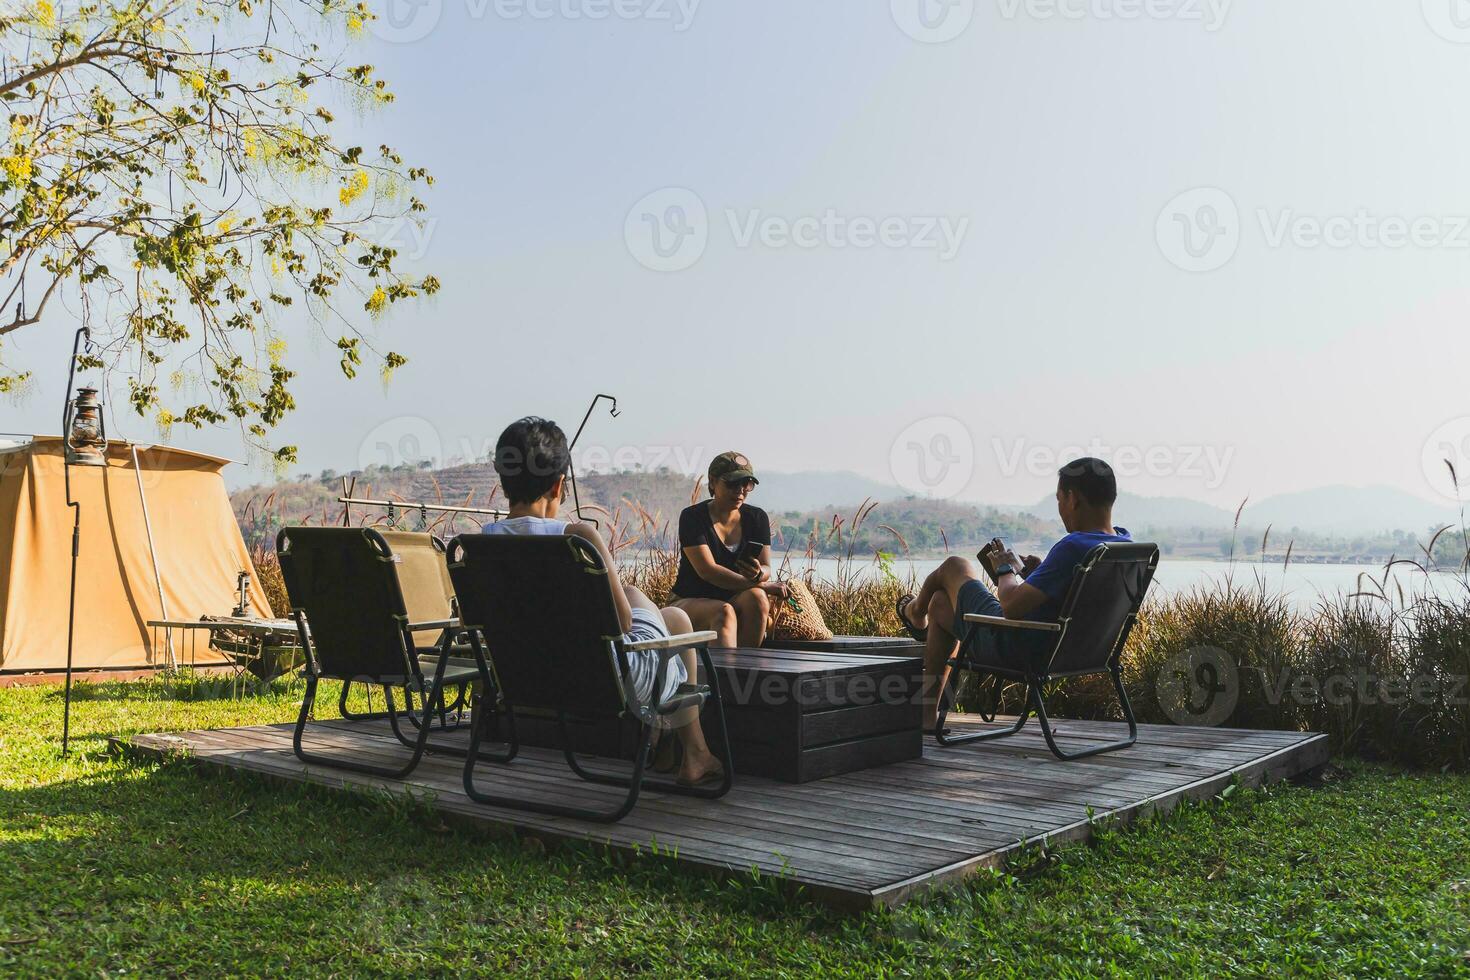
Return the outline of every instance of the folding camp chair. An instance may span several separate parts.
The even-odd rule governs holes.
[[[458,621],[452,583],[449,579],[444,557],[445,547],[442,541],[432,533],[375,528],[387,543],[394,557],[399,583],[410,620],[415,623]],[[413,642],[423,668],[432,672],[432,664],[446,638],[450,640],[451,667],[473,668],[472,653],[467,643],[457,642],[458,636],[445,637],[444,630],[427,629],[413,631]],[[457,683],[453,700],[446,699],[432,707],[442,729],[457,728],[468,700],[469,683]],[[357,713],[348,708],[351,684],[344,681],[339,698],[339,710],[343,717],[353,721],[385,718],[387,712]],[[418,715],[410,712],[406,717],[417,726]]]
[[[724,796],[732,784],[733,770],[718,683],[707,649],[716,633],[700,632],[633,644],[624,639],[606,569],[595,547],[576,535],[519,536],[469,534],[454,538],[448,545],[448,567],[484,683],[495,687],[512,719],[515,707],[554,711],[559,721],[566,762],[582,780],[629,788],[621,804],[607,811],[482,792],[473,782],[477,749],[490,723],[487,712],[479,712],[471,731],[471,751],[463,774],[466,793],[476,802],[605,822],[617,821],[633,809],[643,784],[653,731],[661,720],[683,709],[711,704],[722,750],[723,780],[714,787],[687,787],[651,781],[648,788],[706,798]],[[577,760],[566,724],[568,716],[596,721],[620,718],[629,713],[645,726],[629,777],[588,772]],[[695,648],[708,683],[683,689],[669,700],[660,700],[670,661],[683,650]],[[629,655],[655,649],[660,657],[651,703],[639,703],[627,683]]]
[[[293,751],[304,761],[399,779],[413,770],[427,749],[463,754],[463,749],[429,743],[429,712],[441,703],[445,684],[470,684],[482,676],[473,665],[454,665],[449,655],[452,621],[411,622],[397,573],[397,557],[382,534],[372,528],[286,527],[277,534],[277,554],[305,656],[307,690],[293,735]],[[403,767],[380,766],[307,753],[301,744],[321,678],[366,683],[383,688],[390,727],[398,740],[414,751]],[[421,658],[414,645],[415,631],[444,631],[437,657]],[[394,687],[404,690],[405,715],[417,730],[412,739],[405,733],[393,695]],[[423,701],[420,717],[415,718],[414,695]],[[425,677],[425,667],[432,667],[432,679]]]
[[[1071,760],[1132,746],[1137,738],[1137,724],[1121,676],[1120,657],[1160,559],[1157,545],[1145,543],[1108,543],[1095,546],[1076,570],[1057,622],[1035,622],[972,614],[963,617],[974,627],[949,664],[949,681],[941,694],[936,739],[944,746],[1000,738],[1019,733],[1034,709],[1049,749],[1058,759]],[[1060,750],[1043,701],[1047,686],[1063,678],[1110,673],[1128,726],[1129,737],[1075,752]],[[1026,703],[1012,728],[955,735],[945,732],[944,725],[962,669],[1027,685]]]

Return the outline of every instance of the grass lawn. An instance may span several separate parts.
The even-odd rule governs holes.
[[[413,974],[526,972],[559,975],[638,971],[675,974],[883,973],[1178,974],[1470,975],[1470,777],[1403,773],[1352,762],[1318,787],[1243,791],[1037,858],[1030,866],[890,912],[848,918],[778,891],[769,879],[684,878],[666,869],[626,863],[587,847],[553,849],[443,826],[430,812],[402,802],[202,774],[186,763],[145,763],[109,755],[105,737],[121,733],[292,720],[300,687],[234,700],[198,691],[192,699],[171,699],[157,682],[84,687],[74,705],[73,756],[60,761],[61,696],[55,687],[0,689],[0,975]],[[324,690],[318,705],[335,705],[335,692]]]

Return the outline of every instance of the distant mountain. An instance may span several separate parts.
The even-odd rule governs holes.
[[[943,503],[915,498],[900,488],[847,471],[761,472],[762,483],[750,500],[778,519],[797,514],[827,522],[836,514],[848,519],[866,497],[887,505],[873,522],[900,521],[908,528],[926,528],[911,542],[917,551],[944,541],[954,542],[983,531],[981,525],[1003,525],[1013,535],[1034,534],[1057,525],[1055,502],[1050,495],[1032,505],[986,507],[966,501],[949,501],[952,511],[925,505]],[[1459,523],[1458,509],[1451,503],[1438,504],[1388,486],[1355,487],[1340,485],[1268,497],[1248,503],[1241,518],[1242,530],[1257,535],[1269,524],[1278,538],[1298,528],[1303,533],[1354,538],[1398,530],[1421,536],[1428,528]],[[355,496],[503,507],[494,468],[481,462],[433,470],[406,465],[393,469],[373,467],[352,474]],[[578,476],[581,502],[602,507],[626,521],[641,513],[656,526],[668,526],[693,499],[707,496],[696,477],[667,470],[648,472],[588,473]],[[333,474],[241,489],[232,493],[242,524],[266,536],[281,519],[332,523],[340,517],[340,484]],[[1115,508],[1116,520],[1136,532],[1194,530],[1229,532],[1236,512],[1187,498],[1142,496],[1124,493]],[[1005,516],[1031,515],[1042,523],[1027,519],[1005,525]]]
[[[1116,521],[1130,529],[1157,528],[1230,528],[1234,519],[1234,513],[1202,502],[1180,497],[1147,497],[1121,492],[1113,510]],[[1041,517],[1056,518],[1056,503],[1054,497],[1049,496],[1037,504],[1024,508],[1025,512]]]
[[[1234,522],[1234,513],[1205,503],[1186,498],[1170,497],[1148,497],[1122,493],[1115,509],[1124,523],[1131,520],[1137,525],[1165,528],[1204,527],[1228,527]]]
[[[1255,528],[1270,524],[1280,532],[1295,527],[1310,531],[1353,535],[1398,530],[1419,533],[1430,527],[1459,522],[1458,508],[1450,503],[1436,504],[1395,488],[1384,486],[1331,486],[1316,489],[1273,496],[1247,506],[1242,521]]]
[[[1283,533],[1293,528],[1312,533],[1356,536],[1391,531],[1420,533],[1429,527],[1459,522],[1458,510],[1451,504],[1439,505],[1394,488],[1383,486],[1356,487],[1340,485],[1278,495],[1247,503],[1241,518],[1242,528],[1260,531],[1268,525]],[[1131,528],[1193,528],[1226,530],[1232,527],[1236,512],[1181,497],[1146,497],[1123,493],[1115,506],[1116,521]],[[1055,501],[1050,497],[1022,510],[1044,518],[1055,514]]]

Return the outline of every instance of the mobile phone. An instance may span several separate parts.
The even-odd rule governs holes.
[[[977,554],[977,558],[987,573],[993,581],[998,580],[998,576],[995,569],[996,556],[1007,549],[1000,539],[996,538],[984,545]]]
[[[738,556],[740,560],[753,562],[759,564],[762,553],[766,545],[762,542],[747,540],[742,543]]]

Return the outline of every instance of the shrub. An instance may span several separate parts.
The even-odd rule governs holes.
[[[1169,720],[1159,697],[1160,673],[1171,661],[1194,650],[1211,649],[1223,651],[1238,666],[1240,694],[1236,707],[1224,723],[1234,727],[1295,729],[1299,721],[1281,699],[1272,696],[1283,678],[1288,679],[1300,646],[1301,623],[1284,596],[1270,593],[1259,583],[1249,588],[1230,581],[1223,585],[1203,587],[1148,603],[1124,653],[1125,680],[1140,719],[1164,722]]]
[[[1437,598],[1421,601],[1409,627],[1409,675],[1420,683],[1420,691],[1414,691],[1399,722],[1398,757],[1411,765],[1470,768],[1470,605],[1470,595],[1463,594],[1452,600]]]
[[[1362,694],[1377,683],[1370,679],[1396,677],[1404,668],[1396,656],[1393,619],[1383,607],[1361,600],[1342,596],[1320,602],[1312,616],[1307,618],[1299,671],[1326,686],[1304,700],[1300,728],[1328,733],[1337,752],[1372,755],[1392,741],[1383,712],[1374,710]],[[1344,697],[1338,694],[1345,680],[1361,690]]]
[[[1395,582],[1391,569],[1371,590],[1325,599],[1307,613],[1294,612],[1282,594],[1269,592],[1263,584],[1212,586],[1148,603],[1122,659],[1127,686],[1141,722],[1170,722],[1158,695],[1161,674],[1189,650],[1208,646],[1224,651],[1238,668],[1239,699],[1225,726],[1325,732],[1336,751],[1421,767],[1470,769],[1470,587],[1450,597],[1433,593],[1424,584]]]
[[[258,542],[251,549],[251,558],[254,565],[258,580],[266,595],[272,616],[279,618],[289,617],[291,609],[280,567],[274,548]]]

